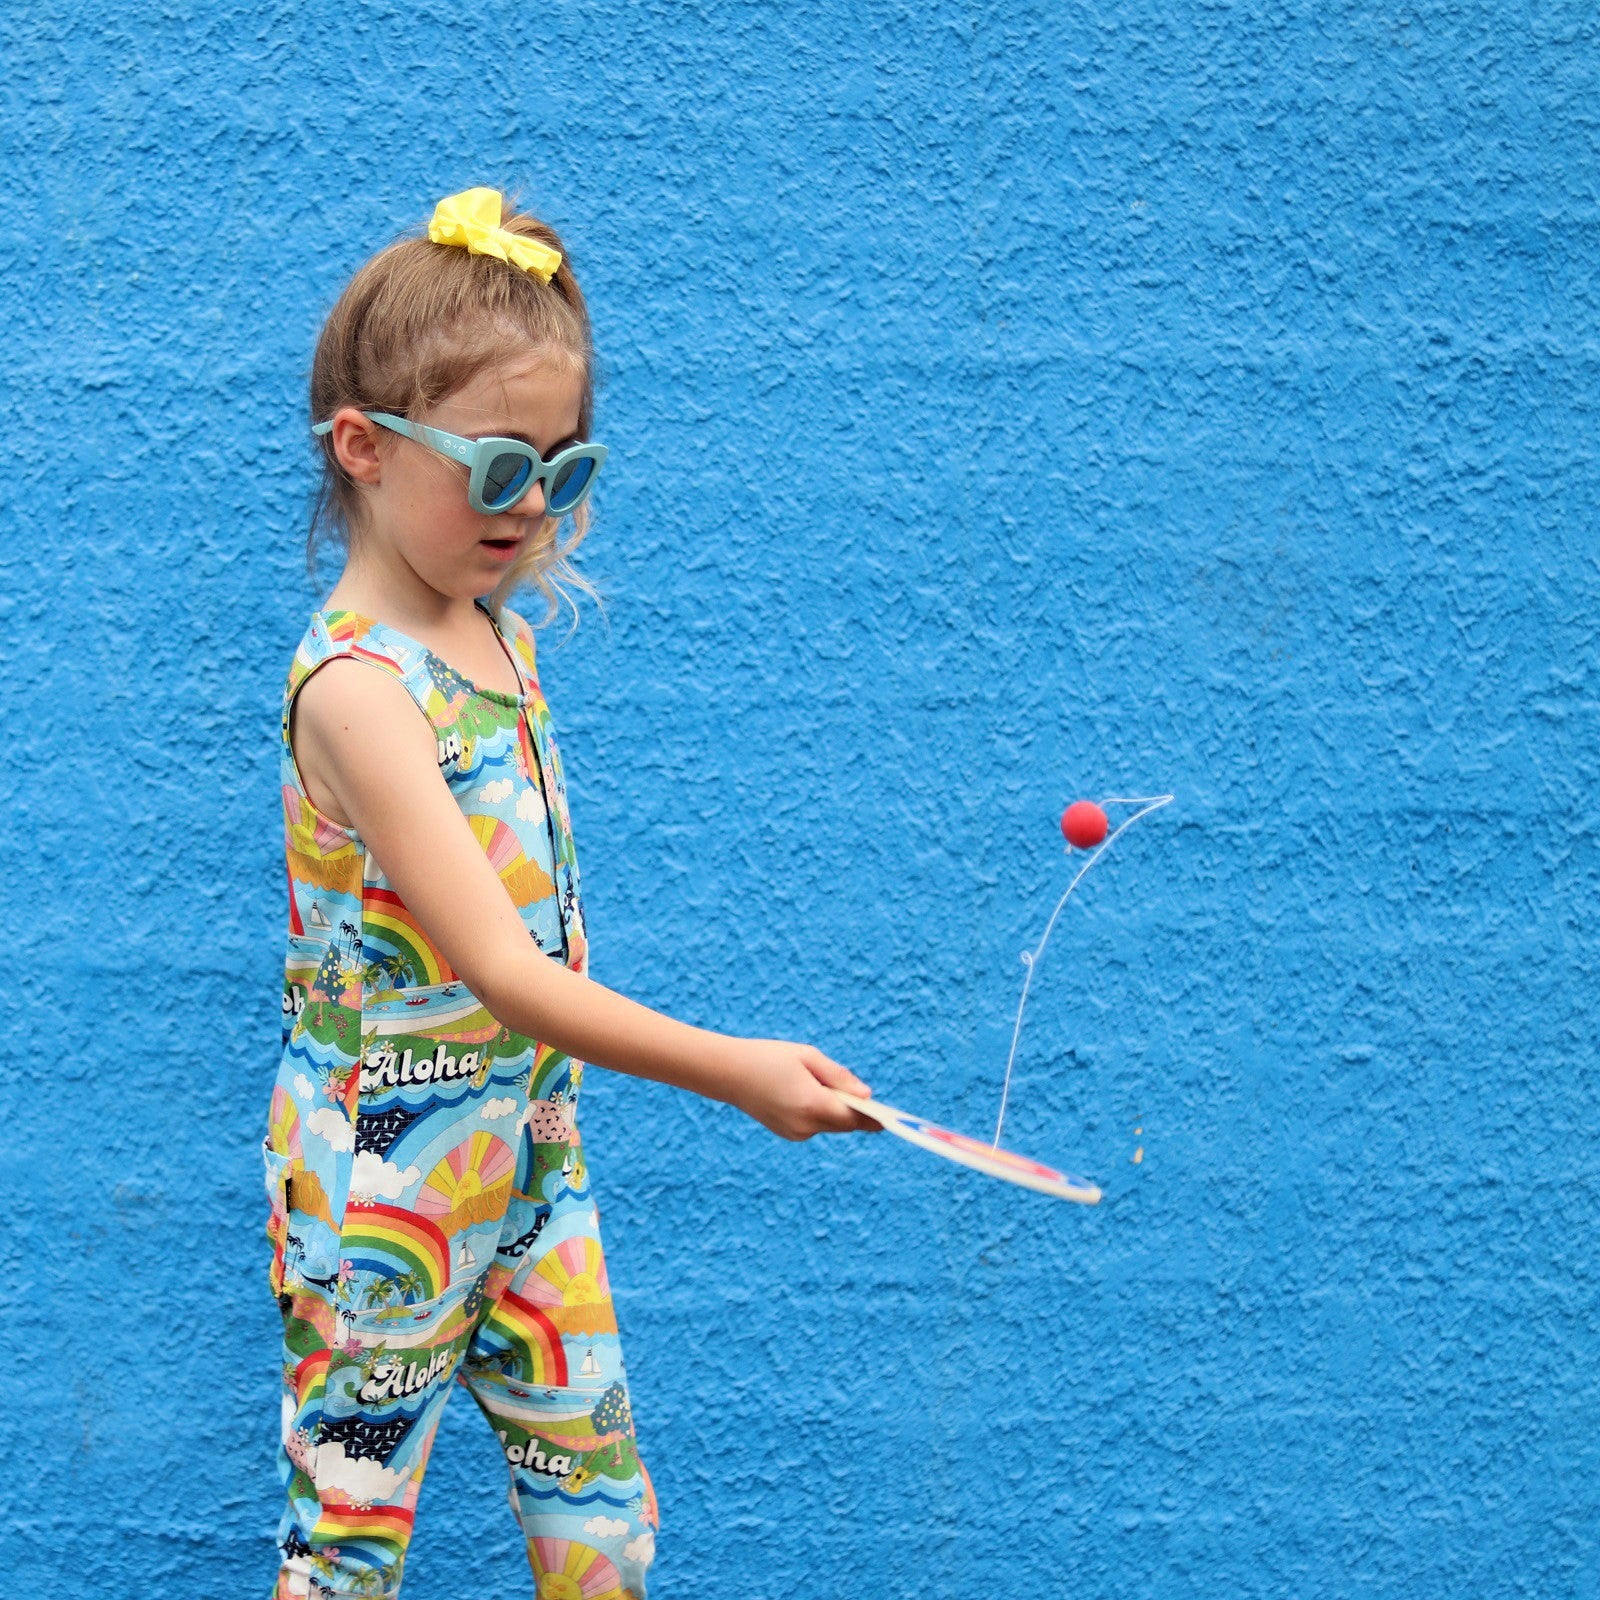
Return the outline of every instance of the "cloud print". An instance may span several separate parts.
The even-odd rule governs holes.
[[[512,789],[512,781],[508,778],[488,782],[480,788],[477,794],[477,798],[488,803],[496,803],[508,797]]]
[[[486,1102],[482,1109],[482,1115],[489,1120],[494,1120],[511,1114],[516,1108],[516,1099],[511,1097],[492,1098]]]
[[[294,1086],[297,1092],[304,1101],[314,1098],[314,1088],[310,1080],[302,1073],[297,1073],[294,1080]]]
[[[341,1112],[330,1107],[318,1107],[306,1121],[307,1129],[321,1138],[332,1148],[339,1151],[354,1150],[355,1130],[349,1119]]]
[[[395,1199],[420,1176],[419,1169],[414,1165],[402,1170],[371,1150],[361,1150],[355,1155],[351,1186],[352,1192],[358,1195]]]
[[[519,819],[536,822],[542,821],[546,814],[545,805],[538,789],[530,784],[519,796],[516,809]]]
[[[603,1538],[620,1536],[628,1531],[630,1525],[627,1521],[616,1519],[609,1519],[602,1515],[597,1515],[586,1522],[583,1526],[583,1531]]]
[[[334,1489],[354,1501],[370,1503],[389,1500],[410,1475],[410,1468],[399,1471],[385,1467],[376,1459],[346,1455],[341,1441],[327,1441],[316,1447],[312,1476],[318,1490]]]
[[[654,1552],[654,1533],[648,1529],[624,1547],[623,1554],[628,1560],[647,1563],[652,1559]]]

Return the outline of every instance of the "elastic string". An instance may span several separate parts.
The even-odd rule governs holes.
[[[1003,1087],[999,1113],[992,1148],[998,1148],[1023,1012],[1036,963],[1042,954],[1054,923],[1073,892],[1088,872],[1126,829],[1151,812],[1171,802],[1174,796],[1169,795],[1132,798],[1110,797],[1101,802],[1106,805],[1136,805],[1142,808],[1120,824],[1098,848],[1075,876],[1055,908],[1036,951],[1023,951],[1021,958],[1027,970],[1014,1028]]]

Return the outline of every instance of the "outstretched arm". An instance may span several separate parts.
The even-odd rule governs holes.
[[[642,1005],[543,955],[530,938],[514,903],[473,833],[437,765],[436,736],[403,686],[388,675],[357,661],[333,661],[314,673],[300,689],[294,736],[303,768],[309,759],[413,916],[472,993],[505,1025],[585,1062],[666,1083],[736,1106],[784,1138],[799,1140],[824,1131],[879,1131],[877,1123],[842,1103],[832,1088],[865,1097],[871,1091],[855,1074],[806,1043],[743,1038],[694,1027]]]

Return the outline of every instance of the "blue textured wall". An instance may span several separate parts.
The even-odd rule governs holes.
[[[1097,1211],[1010,1190],[883,1138],[781,1143],[730,1109],[597,1072],[584,1109],[641,1434],[664,1514],[652,1595],[681,1596],[1563,1596],[1599,1593],[1596,1212],[1597,340],[1599,34],[1585,7],[1443,3],[904,4],[284,7],[31,4],[8,19],[4,535],[6,930],[13,950],[0,1265],[6,1591],[56,1596],[265,1594],[276,1514],[277,1314],[266,1292],[258,1140],[275,1059],[284,905],[275,777],[282,674],[313,605],[300,557],[310,468],[303,385],[318,322],[355,264],[454,188],[521,181],[571,242],[605,363],[598,431],[613,450],[586,565],[612,602],[541,663],[567,757],[598,978],[701,1025],[816,1042],[901,1105],[988,1132],[1023,968],[1068,873],[1054,819],[1076,794],[1176,792],[1101,864],[1055,930],[1029,999],[1006,1142],[1104,1181]],[[413,1600],[514,1596],[528,1589],[493,1441],[460,1395],[441,1432],[406,1588]]]

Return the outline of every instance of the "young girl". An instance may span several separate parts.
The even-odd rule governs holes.
[[[265,1142],[272,1286],[284,1316],[279,1596],[397,1595],[428,1452],[453,1379],[466,1386],[500,1441],[540,1600],[642,1598],[659,1518],[650,1479],[639,1457],[592,1184],[575,1118],[585,1062],[658,1080],[734,1105],[786,1139],[876,1127],[831,1092],[870,1093],[855,1075],[807,1044],[702,1031],[632,1002],[588,977],[582,901],[562,763],[538,677],[533,629],[503,602],[525,580],[552,599],[551,573],[582,582],[563,562],[588,528],[587,497],[606,455],[592,437],[592,354],[585,302],[555,231],[525,213],[502,217],[498,192],[474,188],[439,203],[425,238],[402,238],[362,265],[335,304],[317,343],[309,394],[324,476],[307,556],[324,521],[345,538],[347,564],[295,651],[283,697],[281,767],[290,907],[281,1058]],[[576,537],[558,549],[555,530],[570,513]]]

